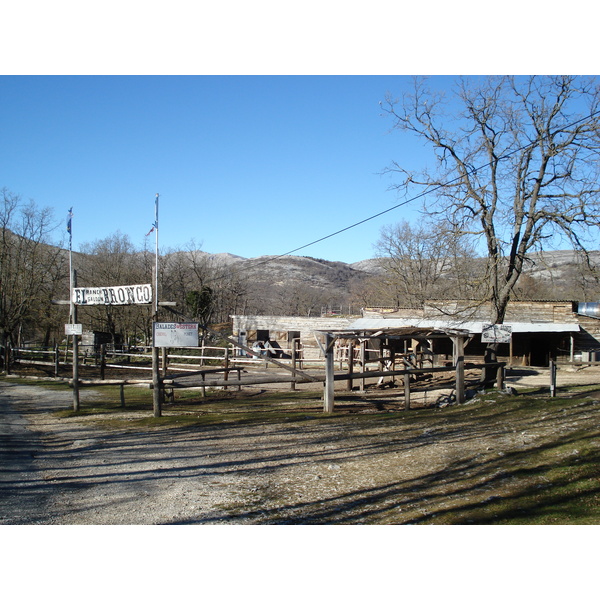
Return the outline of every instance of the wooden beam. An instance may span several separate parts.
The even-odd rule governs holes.
[[[453,339],[455,350],[456,385],[456,398],[458,404],[462,404],[465,399],[464,361],[464,337],[458,336]]]
[[[334,377],[334,358],[333,347],[334,337],[330,334],[325,334],[325,356],[326,364],[325,368],[326,372],[325,388],[324,393],[324,413],[332,413],[334,408],[334,386],[335,382]]]

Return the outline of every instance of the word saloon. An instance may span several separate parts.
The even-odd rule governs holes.
[[[140,285],[105,287],[87,288],[73,288],[73,295],[72,300],[75,305],[118,305],[141,304],[148,304],[152,302],[152,284],[142,284]]]

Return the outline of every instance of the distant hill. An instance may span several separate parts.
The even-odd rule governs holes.
[[[371,276],[382,272],[378,259],[372,258],[352,263],[347,263],[302,256],[263,256],[247,258],[227,253],[206,255],[217,263],[237,266],[240,273],[247,275],[255,285],[270,288],[287,285],[297,285],[306,286],[344,295],[349,292],[351,284],[366,279]],[[546,252],[542,254],[536,253],[531,254],[523,272],[535,280],[548,283],[553,282],[554,290],[559,291],[561,284],[564,288],[567,282],[577,278],[579,272],[577,255],[574,251],[561,250]],[[591,262],[600,267],[600,251],[590,252]]]
[[[573,250],[560,250],[546,252],[542,254],[538,253],[533,253],[527,256],[529,260],[524,271],[531,277],[542,280],[560,280],[574,275],[578,269],[578,264],[582,261]],[[589,253],[590,263],[597,267],[600,266],[600,251],[593,251]]]
[[[293,284],[310,286],[331,291],[348,291],[349,284],[354,280],[362,279],[377,271],[376,259],[367,260],[352,264],[302,256],[286,256],[268,255],[251,258],[245,258],[228,253],[210,254],[204,253],[217,264],[235,266],[240,274],[245,275],[250,278],[255,284],[269,286],[280,286]]]

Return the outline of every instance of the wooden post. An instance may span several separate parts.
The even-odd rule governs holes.
[[[570,362],[573,363],[574,359],[574,334],[572,333],[570,333]]]
[[[229,366],[229,348],[227,347],[225,348],[224,365],[225,370],[224,373],[224,380],[226,381],[228,380],[228,376],[229,370],[228,372]],[[225,385],[223,389],[227,390],[227,385]]]
[[[105,344],[102,344],[100,350],[100,379],[103,380],[105,379],[106,356],[106,348]]]
[[[162,403],[161,384],[159,358],[159,348],[155,346],[153,340],[152,355],[152,372],[153,394],[153,417],[162,417]]]
[[[360,353],[361,373],[365,373],[366,369],[366,350],[367,340],[362,340],[360,343]],[[359,379],[359,390],[364,393],[365,385],[365,381],[364,377]]]
[[[58,343],[55,343],[54,354],[54,373],[55,377],[58,377],[59,373],[60,356]]]
[[[169,350],[165,347],[161,347],[161,368],[162,376],[164,379],[167,375],[168,361],[168,355],[167,350]]]
[[[503,391],[504,387],[504,380],[505,370],[504,365],[499,365],[497,368],[497,387],[498,391]]]
[[[79,381],[78,380],[78,364],[79,360],[78,355],[78,335],[73,335],[73,378],[73,411],[78,412],[80,408]],[[73,304],[73,323],[77,323],[77,305]],[[73,274],[73,286],[76,287],[77,273],[74,269]]]
[[[352,377],[353,371],[354,351],[351,339],[348,346],[348,372],[349,378],[347,382],[347,390],[352,392],[353,386],[353,382]]]
[[[457,404],[463,404],[465,397],[464,374],[464,340],[462,336],[458,336],[453,339],[455,350],[456,383],[456,396]]]
[[[555,361],[551,360],[550,363],[550,396],[555,398],[556,394],[556,376],[557,372],[556,365]]]
[[[293,338],[292,340],[291,357],[291,361],[292,367],[294,370],[297,368],[296,364],[297,360],[297,338]],[[295,391],[296,389],[295,376],[291,383],[291,390]]]
[[[332,335],[326,332],[325,337],[325,358],[326,364],[325,368],[326,372],[326,377],[324,393],[324,413],[333,413],[334,405],[334,354],[333,349],[334,343],[334,339]]]
[[[407,371],[404,375],[404,385],[405,403],[404,401],[405,406],[405,410],[409,410],[410,408],[410,375]],[[405,367],[406,369],[406,364]]]
[[[159,348],[155,345],[156,343],[154,336],[154,332],[153,330],[152,343],[152,375],[153,397],[153,415],[156,419],[162,416],[162,395],[159,358]],[[158,309],[156,305],[152,323],[158,323]],[[155,295],[157,292],[155,288]]]
[[[125,408],[125,398],[124,387],[125,387],[123,383],[121,383],[120,386],[120,402],[121,408]]]

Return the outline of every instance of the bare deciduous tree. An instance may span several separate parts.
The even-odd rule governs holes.
[[[425,208],[430,215],[448,223],[451,229],[480,239],[487,259],[487,287],[485,297],[492,305],[491,320],[497,324],[503,321],[509,299],[523,271],[527,253],[568,240],[576,250],[586,253],[590,243],[590,233],[600,225],[600,188],[599,179],[600,121],[598,85],[594,79],[566,76],[538,77],[511,77],[461,78],[450,99],[429,89],[427,80],[415,78],[414,91],[399,100],[387,97],[386,109],[393,119],[395,129],[414,135],[433,151],[437,160],[437,169],[415,174],[396,163],[389,169],[404,176],[397,187],[409,194],[416,188],[430,190],[431,203],[426,199]]]
[[[61,249],[50,245],[49,235],[57,227],[52,218],[52,211],[47,208],[40,208],[31,200],[26,202],[5,188],[0,191],[0,335],[3,342],[20,343],[24,326],[29,323],[32,330],[42,324],[34,322],[35,314],[39,317],[43,304],[50,304],[50,295],[60,283]],[[64,271],[64,280],[68,281],[68,272]]]
[[[420,308],[427,299],[468,297],[477,283],[474,250],[462,238],[453,231],[448,231],[441,222],[422,223],[412,227],[406,220],[396,224],[384,226],[375,247],[379,263],[386,273],[386,283],[398,306]]]

